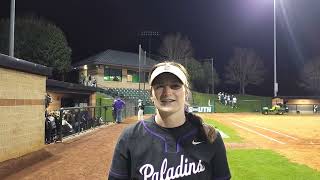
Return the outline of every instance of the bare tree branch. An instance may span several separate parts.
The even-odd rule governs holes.
[[[226,82],[230,84],[239,84],[239,93],[241,94],[245,94],[245,87],[250,84],[257,85],[259,85],[262,81],[263,83],[265,71],[263,63],[260,57],[257,56],[253,50],[248,49],[244,48],[236,48],[233,56],[225,68],[226,73],[225,74]]]
[[[160,55],[161,55],[167,58],[168,59],[179,62],[180,63],[185,64],[187,59],[191,59],[193,55],[193,49],[191,43],[191,41],[186,37],[181,37],[183,36],[179,33],[175,33],[177,34],[170,34],[164,37],[161,46],[159,50]]]
[[[320,57],[318,57],[313,59],[304,65],[303,69],[300,74],[301,81],[299,84],[299,85],[307,90],[308,90],[317,94],[318,96],[320,93]]]

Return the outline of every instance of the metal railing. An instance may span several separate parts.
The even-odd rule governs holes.
[[[58,128],[59,139],[62,140],[62,138],[78,133],[78,134],[89,129],[94,128],[107,123],[109,122],[113,122],[114,121],[114,117],[112,111],[112,106],[89,106],[85,107],[76,107],[60,108],[59,111],[59,121],[61,125],[59,130]]]
[[[71,107],[61,108],[55,111],[49,112],[46,118],[46,135],[45,139],[47,144],[57,141],[61,141],[65,138],[72,135],[79,134],[86,131],[100,126],[108,123],[115,122],[115,114],[111,105],[106,106],[97,106],[75,107]],[[126,101],[126,105],[122,111],[122,119],[135,115],[135,109],[134,102]]]

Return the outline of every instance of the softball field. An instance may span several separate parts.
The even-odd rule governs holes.
[[[266,115],[251,113],[237,113],[233,114],[221,113],[216,113],[214,114],[203,114],[202,116],[206,118],[212,118],[236,130],[244,140],[245,145],[229,144],[225,144],[229,148],[235,148],[239,147],[244,148],[246,147],[251,148],[271,149],[283,155],[293,162],[304,164],[319,171],[320,169],[320,115],[298,115],[294,114],[278,115]]]
[[[136,121],[136,117],[127,118],[124,123],[105,126],[83,134],[74,138],[66,140],[62,143],[48,145],[42,150],[17,159],[2,163],[0,163],[0,179],[92,179],[106,179],[110,166],[114,148],[116,142],[118,137],[124,128]],[[320,116],[308,115],[266,115],[246,113],[217,113],[213,114],[200,114],[205,118],[210,118],[219,122],[236,130],[243,139],[243,143],[226,143],[227,149],[234,148],[267,149],[271,149],[286,157],[293,162],[304,164],[316,170],[320,171]]]

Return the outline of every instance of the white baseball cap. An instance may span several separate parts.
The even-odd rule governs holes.
[[[155,69],[152,73],[150,77],[149,84],[152,85],[152,83],[155,79],[158,76],[163,73],[170,73],[176,76],[182,83],[186,85],[187,84],[187,80],[186,76],[182,70],[178,67],[170,64],[169,63],[165,63],[165,65],[160,66]]]

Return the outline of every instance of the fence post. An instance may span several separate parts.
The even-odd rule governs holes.
[[[100,98],[99,101],[99,117],[102,117],[102,98]]]
[[[93,117],[94,123],[94,127],[96,127],[96,107],[93,107]]]
[[[59,130],[58,135],[59,133],[58,137],[59,135],[59,141],[63,142],[62,141],[62,135],[63,137],[62,131],[62,122],[63,110],[61,107],[59,113],[60,113],[59,116],[59,123],[58,127],[59,125]]]
[[[104,110],[105,114],[104,112],[104,117],[105,123],[107,121],[106,116],[107,111],[107,107],[105,106],[104,105]]]

